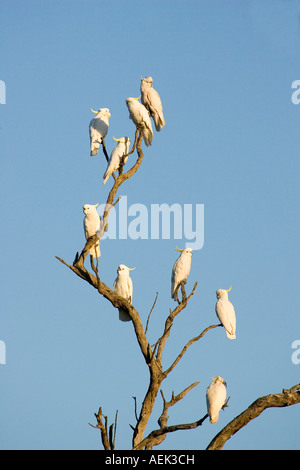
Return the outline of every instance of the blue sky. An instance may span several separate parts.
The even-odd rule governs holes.
[[[148,385],[148,372],[139,351],[131,325],[118,322],[118,311],[55,259],[57,255],[71,263],[84,244],[82,204],[104,202],[111,183],[103,187],[102,176],[106,167],[103,155],[90,159],[88,128],[92,108],[109,107],[112,116],[106,142],[109,152],[115,146],[111,136],[134,135],[134,127],[128,116],[125,98],[139,95],[139,76],[151,75],[163,101],[166,125],[149,148],[144,148],[145,159],[137,175],[120,189],[130,204],[141,203],[150,209],[151,204],[205,204],[205,242],[202,249],[194,252],[187,290],[198,280],[198,290],[182,316],[177,319],[165,351],[165,366],[172,362],[186,342],[215,321],[215,290],[232,286],[230,297],[237,314],[237,339],[229,342],[222,328],[209,332],[201,341],[193,345],[162,387],[166,398],[199,380],[200,384],[169,412],[169,424],[195,421],[206,414],[205,393],[213,375],[221,375],[227,381],[230,404],[215,425],[207,423],[195,431],[172,433],[164,442],[161,449],[203,449],[222,428],[261,395],[278,392],[299,382],[300,365],[292,364],[292,341],[300,340],[299,297],[299,105],[292,104],[292,81],[300,79],[299,60],[300,4],[299,0],[155,1],[0,0],[0,79],[6,83],[6,105],[0,105],[1,177],[2,248],[0,338],[6,345],[6,365],[0,365],[0,449],[101,449],[99,432],[89,427],[100,404],[111,422],[119,409],[117,449],[131,448],[131,424],[135,424],[133,395],[140,406]],[[185,240],[127,240],[103,240],[100,267],[102,280],[112,287],[118,263],[137,267],[131,274],[134,286],[134,303],[144,324],[157,291],[159,295],[149,328],[149,341],[154,343],[162,332],[164,321],[173,302],[170,297],[170,275],[177,254],[173,248]],[[299,408],[269,409],[226,443],[226,449],[299,449]],[[147,431],[156,428],[162,404],[159,396]]]

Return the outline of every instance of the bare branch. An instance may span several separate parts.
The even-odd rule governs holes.
[[[200,340],[209,330],[219,327],[220,327],[224,326],[222,324],[218,324],[216,325],[212,325],[206,328],[199,336],[195,337],[188,342],[184,347],[181,352],[173,363],[164,373],[165,376],[167,376],[175,367],[186,352],[191,345],[195,342]]]
[[[170,313],[165,323],[164,333],[163,334],[159,340],[159,344],[158,348],[157,357],[158,362],[161,364],[163,351],[165,346],[166,341],[169,337],[172,325],[175,318],[183,309],[185,309],[189,301],[195,293],[198,283],[196,282],[190,295],[186,298],[186,296],[185,295],[185,300],[180,303],[179,304],[173,311],[170,311]]]
[[[175,396],[173,391],[171,400],[168,403],[165,399],[163,393],[161,389],[161,394],[163,399],[164,407],[163,406],[163,411],[158,421],[159,424],[161,428],[163,428],[167,426],[168,417],[167,415],[169,408],[173,406],[179,401],[183,399],[190,390],[197,386],[200,382],[195,382],[188,387],[180,393],[179,394]]]
[[[154,301],[153,305],[148,316],[145,330],[145,334],[147,334],[149,322],[150,318],[156,304],[158,296],[158,292],[156,292],[156,297]]]
[[[97,285],[99,285],[100,281],[98,270],[99,268],[99,261],[97,257],[96,260],[96,267],[94,264],[94,259],[92,255],[90,257],[90,262],[92,269],[94,272],[96,276],[97,280]]]
[[[206,450],[221,450],[228,439],[229,439],[237,432],[251,421],[259,416],[265,409],[275,407],[282,407],[289,406],[300,403],[300,384],[298,384],[289,389],[284,389],[281,394],[272,394],[258,398],[248,408],[235,418],[217,434],[208,446]]]
[[[207,413],[204,417],[197,421],[190,423],[176,425],[164,427],[164,428],[152,431],[149,435],[149,436],[144,439],[132,450],[141,450],[149,446],[152,441],[157,438],[169,433],[175,432],[179,430],[187,430],[194,429],[202,425],[204,421],[208,418],[208,414]]]
[[[121,198],[121,196],[119,196],[117,200],[113,203],[113,207],[115,207],[120,200]]]
[[[94,413],[94,417],[95,416],[97,421],[97,425],[95,426],[90,423],[88,424],[92,427],[100,430],[102,443],[105,450],[114,450],[115,448],[116,430],[117,426],[117,422],[118,410],[116,412],[115,418],[115,422],[110,425],[109,430],[108,429],[108,418],[102,414],[102,409],[100,406],[98,413]],[[105,421],[105,425],[103,422],[102,417]]]
[[[117,426],[118,410],[116,412],[115,418],[114,429],[114,433],[112,446],[112,450],[116,449],[115,448],[116,434]]]
[[[195,382],[188,387],[176,396],[175,396],[173,391],[171,399],[169,402],[166,401],[162,390],[160,390],[163,401],[163,410],[161,415],[158,420],[158,424],[160,425],[160,429],[152,432],[140,443],[138,445],[134,450],[139,450],[143,449],[150,450],[155,446],[160,445],[161,443],[166,437],[167,432],[171,432],[172,431],[165,431],[170,428],[167,427],[168,417],[168,412],[169,408],[175,405],[179,401],[184,398],[187,393],[192,389],[199,384],[199,382]]]
[[[105,450],[110,450],[110,446],[109,439],[107,432],[107,419],[105,416],[106,425],[103,424],[102,417],[102,408],[100,407],[97,415],[97,413],[94,414],[96,418],[97,422],[97,426],[94,426],[89,423],[91,427],[92,426],[94,428],[100,429],[102,443]]]
[[[135,415],[136,421],[138,421],[137,408],[137,401],[136,397],[132,397],[135,403]]]

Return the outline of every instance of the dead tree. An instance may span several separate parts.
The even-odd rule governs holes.
[[[102,238],[106,230],[110,211],[118,202],[117,192],[121,185],[134,176],[142,164],[143,158],[142,144],[143,138],[142,133],[138,127],[135,133],[134,144],[129,154],[124,156],[118,171],[118,175],[112,174],[114,182],[108,195],[103,215],[101,228],[99,233],[89,238],[80,254],[76,254],[74,262],[70,264],[57,256],[57,259],[94,288],[117,309],[121,308],[129,313],[140,350],[149,371],[149,385],[143,401],[139,415],[136,413],[137,423],[133,429],[132,450],[149,450],[158,445],[165,439],[168,433],[196,428],[202,425],[208,416],[208,414],[192,423],[168,426],[168,409],[183,399],[190,390],[198,385],[198,381],[192,384],[176,395],[172,394],[171,400],[167,401],[161,389],[162,383],[175,368],[191,345],[198,341],[211,330],[223,326],[220,324],[210,325],[186,344],[174,360],[165,370],[162,365],[164,349],[167,341],[170,337],[173,324],[177,316],[181,314],[186,307],[196,291],[197,285],[196,282],[191,292],[187,295],[184,283],[181,283],[181,299],[178,298],[176,307],[169,311],[162,333],[155,343],[151,345],[147,338],[147,333],[151,314],[155,306],[157,296],[148,317],[147,322],[144,328],[139,314],[135,307],[105,284],[99,272],[98,259],[95,266],[92,256],[90,259],[91,272],[86,268],[85,264],[90,249],[98,240]],[[247,410],[221,431],[207,448],[214,449],[221,448],[228,439],[251,419],[260,413],[261,406],[285,406],[300,402],[299,386],[290,390],[283,393],[282,402],[280,397],[273,400],[272,395],[259,399],[254,407],[256,415],[247,414]],[[117,413],[114,422],[108,429],[108,418],[102,415],[102,408],[95,415],[97,422],[96,428],[100,430],[102,443],[105,450],[115,450],[115,444],[117,421]],[[153,410],[159,390],[162,396],[163,404],[162,413],[158,420],[159,428],[145,436],[146,427]],[[136,150],[137,158],[128,171],[124,172],[124,161],[127,156],[133,155]],[[106,160],[108,159],[104,141],[102,147]],[[127,165],[131,165],[129,160]]]

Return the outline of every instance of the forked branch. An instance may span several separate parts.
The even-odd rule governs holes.
[[[100,429],[101,437],[102,444],[105,450],[114,450],[115,448],[116,433],[117,425],[118,409],[116,412],[115,419],[114,423],[110,425],[108,430],[108,418],[102,414],[102,409],[100,406],[98,413],[95,413],[94,415],[97,421],[97,425],[95,426],[89,423],[90,426],[96,429]],[[104,423],[102,422],[104,417]]]
[[[181,352],[176,359],[172,364],[164,373],[167,376],[176,366],[188,349],[192,344],[198,341],[210,330],[218,327],[222,327],[222,324],[218,324],[216,325],[212,325],[206,328],[199,336],[195,337],[188,342],[184,347]]]

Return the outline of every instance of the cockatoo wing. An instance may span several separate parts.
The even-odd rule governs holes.
[[[172,271],[171,286],[171,295],[173,299],[175,298],[175,294],[177,287],[181,282],[186,280],[190,272],[191,266],[191,258],[187,258],[186,256],[182,255],[181,255],[175,263]]]
[[[124,295],[125,298],[131,303],[132,303],[133,287],[132,279],[128,276],[126,286],[126,295]],[[131,319],[129,315],[125,310],[121,309],[119,309],[119,320],[123,322],[127,322],[132,320]]]
[[[112,152],[108,164],[107,169],[103,177],[104,179],[104,183],[105,185],[108,179],[112,174],[114,172],[118,170],[123,156],[128,153],[128,149],[130,144],[119,143]],[[128,161],[128,157],[126,157],[124,162]]]
[[[113,287],[114,292],[128,300],[129,295],[129,291],[128,286],[129,280],[128,282],[129,277],[122,276],[122,277],[118,276],[115,281]],[[127,322],[131,320],[131,319],[128,313],[124,309],[120,308],[119,311],[119,320],[123,322]]]
[[[93,119],[90,124],[89,128],[90,138],[90,148],[91,152],[90,154],[91,156],[95,156],[98,152],[100,144],[99,141],[99,136],[98,132],[95,127],[93,121],[95,120]]]
[[[140,125],[142,132],[146,147],[147,146],[151,146],[153,138],[153,133],[151,121],[150,117],[147,110],[144,105],[136,101],[127,103],[128,108],[130,113],[130,119],[134,122],[136,126]]]
[[[108,163],[106,171],[103,177],[104,178],[104,182],[103,182],[105,185],[109,177],[112,173],[118,169],[120,160],[120,154],[122,154],[122,150],[121,150],[119,145],[117,145],[115,149],[112,151],[109,162]]]
[[[99,117],[100,118],[94,118],[91,120],[89,128],[90,132],[91,155],[92,156],[96,155],[98,152],[101,143],[103,138],[105,137],[108,131],[108,124]]]
[[[218,383],[212,383],[208,388],[206,393],[207,409],[210,420],[211,423],[215,423],[218,421],[219,413],[224,404],[226,400],[226,388],[224,384]]]
[[[133,297],[133,283],[131,278],[129,277],[128,276],[127,286],[128,290],[128,294],[127,299],[130,303],[132,303]]]
[[[142,94],[142,102],[147,109],[149,109],[151,115],[154,121],[156,129],[159,132],[165,124],[165,121],[163,113],[163,109],[160,97],[156,90],[153,88],[147,88]]]
[[[180,284],[180,282],[184,280],[184,271],[183,266],[178,263],[179,260],[178,259],[174,265],[172,273],[172,277],[171,294],[172,298],[175,298],[175,294],[178,284]]]
[[[236,339],[236,319],[235,312],[234,308],[232,304],[229,300],[221,299],[219,299],[216,305],[216,313],[220,321],[226,330],[227,337],[230,339]]]
[[[88,215],[84,218],[84,228],[86,240],[87,240],[91,237],[96,234],[97,230],[99,230],[100,229],[101,221],[100,217],[95,209],[95,212]],[[94,258],[98,258],[101,256],[100,247],[100,240],[98,240],[96,244],[90,249],[90,255]]]
[[[138,103],[139,107],[138,113],[139,113],[140,120],[140,124],[142,128],[142,131],[145,143],[146,146],[150,146],[152,143],[153,137],[153,133],[151,121],[147,110],[143,104]]]

